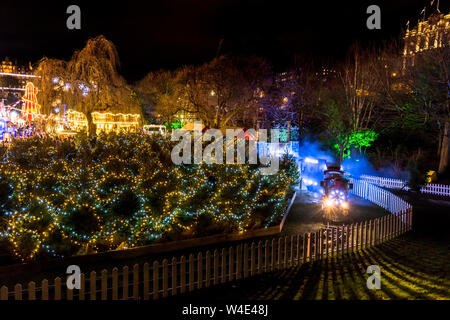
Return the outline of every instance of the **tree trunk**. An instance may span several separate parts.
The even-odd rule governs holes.
[[[439,166],[438,173],[442,174],[443,173],[448,169],[449,160],[450,156],[449,150],[450,144],[450,123],[448,120],[445,124],[444,134],[443,135],[441,148],[440,153],[440,161]]]
[[[88,111],[85,115],[87,119],[88,127],[88,136],[96,136],[96,125],[93,121],[92,115],[92,111]]]

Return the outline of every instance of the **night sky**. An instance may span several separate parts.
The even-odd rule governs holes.
[[[264,1],[258,0],[236,1],[232,0],[96,1],[18,1],[2,0],[0,4],[0,58],[7,56],[21,62],[30,60],[35,62],[44,56],[69,59],[74,50],[82,48],[89,37],[103,34],[117,46],[122,63],[121,72],[130,82],[143,77],[148,71],[162,68],[171,69],[186,64],[199,64],[215,58],[220,39],[224,39],[221,53],[256,54],[265,57],[280,71],[293,63],[295,55],[312,57],[316,60],[330,60],[343,58],[351,43],[357,40],[363,43],[378,43],[398,36],[408,20],[415,26],[424,6],[429,5],[431,0],[351,1]],[[373,31],[366,28],[366,7],[371,4],[379,5],[382,12],[382,29]],[[82,14],[82,30],[67,30],[66,25],[66,8],[72,4],[79,4]],[[441,12],[448,13],[449,5],[441,1]]]

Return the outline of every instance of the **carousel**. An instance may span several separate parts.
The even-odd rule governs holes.
[[[26,84],[24,96],[12,105],[5,105],[1,101],[0,108],[0,141],[6,142],[10,142],[12,139],[24,137],[33,135],[36,131],[36,125],[42,119],[39,119],[40,113],[40,105],[38,104],[36,96],[37,90],[31,82]]]

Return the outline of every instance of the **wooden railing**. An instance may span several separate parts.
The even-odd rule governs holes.
[[[0,300],[122,300],[133,299],[154,300],[241,279],[330,257],[341,257],[346,254],[371,247],[392,239],[412,229],[412,209],[410,205],[395,195],[366,181],[354,180],[353,193],[371,201],[392,213],[383,217],[349,225],[335,226],[328,226],[315,232],[274,238],[256,242],[242,243],[224,248],[157,261],[141,265],[135,264],[131,269],[127,266],[110,270],[102,270],[99,275],[94,271],[80,275],[81,289],[67,289],[65,280],[57,276],[51,284],[46,279],[39,283],[31,282],[24,286],[17,284],[11,290],[5,286],[0,287]]]

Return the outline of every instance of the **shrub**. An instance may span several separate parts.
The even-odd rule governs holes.
[[[77,252],[114,250],[120,246],[131,247],[163,241],[228,232],[235,232],[262,227],[267,227],[279,221],[287,205],[287,201],[298,178],[297,169],[293,160],[286,157],[280,164],[280,171],[272,176],[264,176],[257,165],[234,165],[204,164],[175,166],[170,159],[173,142],[160,136],[151,136],[134,133],[100,134],[95,140],[79,135],[69,140],[32,138],[14,142],[4,154],[0,163],[1,216],[0,237],[9,242],[14,254],[24,261],[38,257],[73,255]]]

